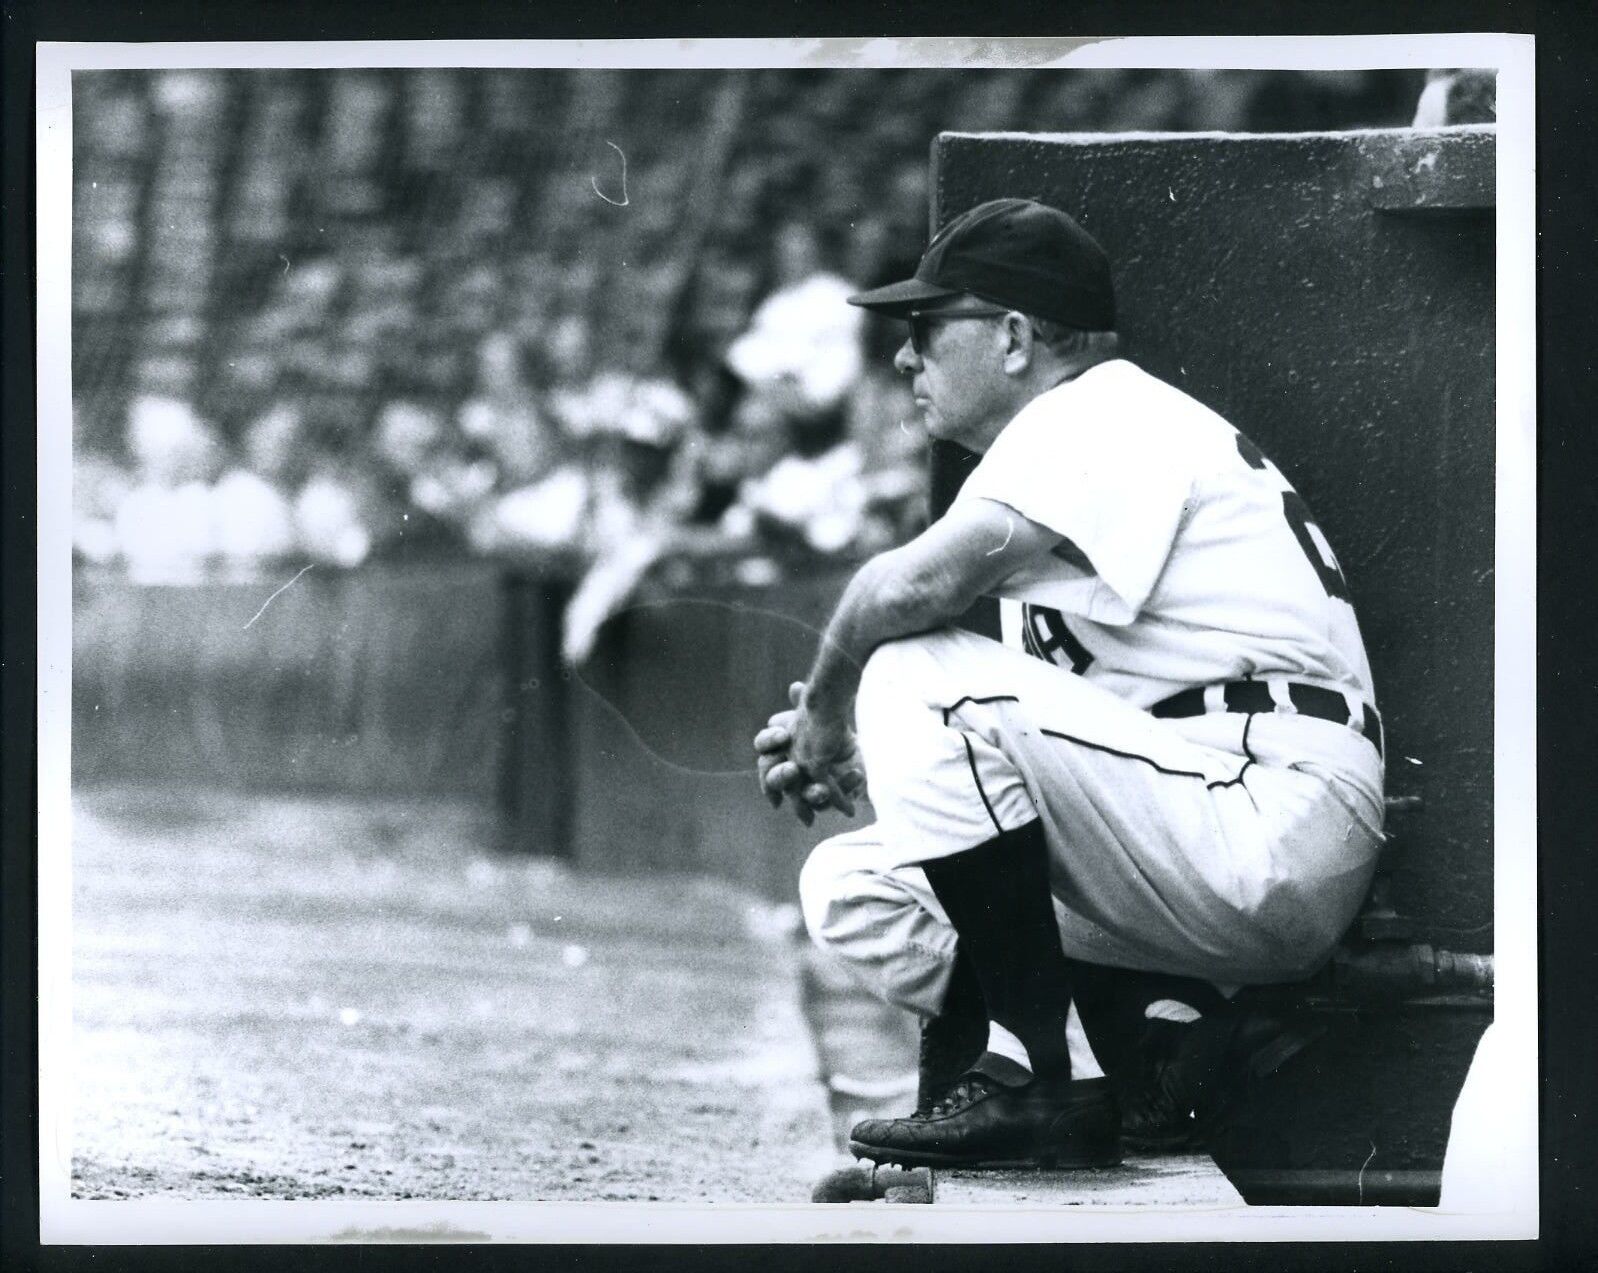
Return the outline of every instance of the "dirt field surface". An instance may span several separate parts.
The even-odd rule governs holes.
[[[491,827],[473,808],[416,802],[376,804],[112,789],[74,798],[74,1196],[89,1198],[324,1198],[799,1203],[831,1160],[827,1107],[797,1004],[795,947],[780,914],[718,881],[600,877],[490,851]]]

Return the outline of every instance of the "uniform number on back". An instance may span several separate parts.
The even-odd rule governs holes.
[[[1288,525],[1309,563],[1315,571],[1328,596],[1351,602],[1351,594],[1327,539],[1313,517],[1305,502],[1292,488],[1282,490],[1283,513]],[[1241,433],[1236,433],[1238,453],[1251,468],[1272,473],[1286,485],[1280,473],[1254,444]]]
[[[1071,671],[1079,675],[1092,663],[1093,657],[1070,630],[1059,611],[1047,607],[1022,604],[1022,639],[1026,653],[1050,663],[1058,663],[1055,652],[1063,652],[1069,661]]]

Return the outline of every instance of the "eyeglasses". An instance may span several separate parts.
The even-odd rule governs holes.
[[[909,339],[912,350],[918,356],[923,355],[929,338],[931,325],[941,322],[1001,316],[1012,311],[991,307],[984,308],[911,311],[906,316],[909,326]]]

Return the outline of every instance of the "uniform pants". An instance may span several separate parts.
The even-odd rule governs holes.
[[[956,935],[918,863],[975,848],[1002,831],[1041,818],[1050,856],[1051,888],[1064,954],[1090,963],[1246,984],[1298,980],[1318,969],[1351,922],[1369,887],[1381,837],[1382,767],[1374,745],[1346,725],[1288,713],[1215,713],[1187,719],[1160,719],[1062,669],[971,633],[944,629],[880,646],[864,668],[856,703],[856,725],[876,823],[830,838],[813,851],[800,876],[801,903],[810,935],[878,996],[925,1016],[939,1013],[954,955]]]

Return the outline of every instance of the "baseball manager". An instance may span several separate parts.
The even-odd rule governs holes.
[[[910,325],[893,365],[909,379],[925,431],[981,455],[948,511],[917,538],[864,564],[844,591],[807,678],[756,739],[763,789],[775,805],[787,797],[805,822],[829,805],[848,814],[866,782],[877,822],[824,841],[808,859],[800,884],[808,931],[880,996],[932,1019],[944,1011],[958,961],[971,969],[988,1022],[986,1050],[946,1088],[907,1117],[858,1123],[850,1143],[862,1157],[908,1164],[1043,1162],[1078,1167],[1118,1160],[1118,1107],[1073,1009],[1073,961],[1201,978],[1224,986],[1297,980],[1318,968],[1352,919],[1368,887],[1381,838],[1383,746],[1369,667],[1348,589],[1326,538],[1280,470],[1221,416],[1118,356],[1110,265],[1099,244],[1065,213],[1030,200],[1002,199],[974,207],[935,235],[912,278],[849,299]],[[981,596],[1000,598],[1004,644],[949,626]]]

